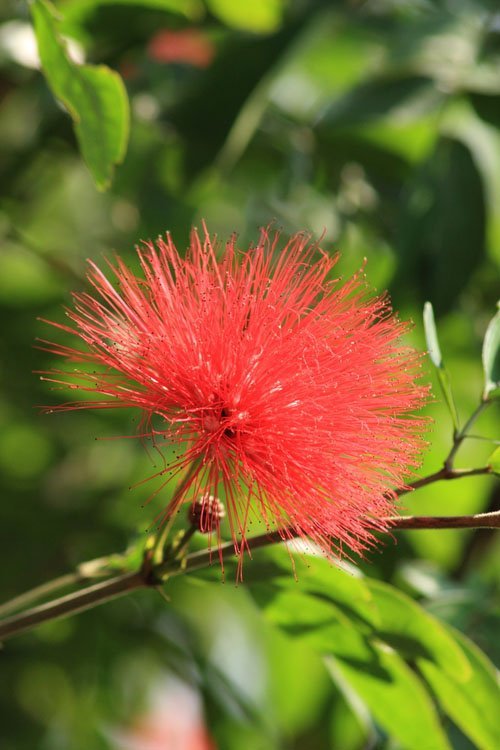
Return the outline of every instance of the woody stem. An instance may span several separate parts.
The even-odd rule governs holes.
[[[486,466],[477,468],[466,468],[456,469],[449,467],[446,464],[438,471],[419,479],[403,488],[396,489],[396,495],[401,496],[409,492],[438,481],[447,480],[452,480],[471,476],[484,475],[492,473],[490,466]]]
[[[491,403],[491,400],[483,398],[477,407],[473,412],[463,427],[459,431],[454,434],[453,444],[444,462],[444,468],[448,470],[452,470],[455,457],[464,440],[468,437],[468,432],[483,411]]]
[[[212,566],[213,554],[209,549],[188,554],[183,560],[168,560],[150,568],[144,565],[137,571],[120,575],[11,616],[0,621],[0,641],[30,630],[41,623],[77,613],[122,596],[137,589],[158,586],[164,578],[180,575]],[[417,516],[393,516],[382,519],[394,530],[415,529],[500,528],[500,511],[462,516],[435,517]],[[298,533],[292,529],[287,528],[249,538],[246,544],[248,549],[255,549],[296,537]],[[234,543],[228,543],[221,546],[220,555],[222,559],[229,559],[235,555]]]

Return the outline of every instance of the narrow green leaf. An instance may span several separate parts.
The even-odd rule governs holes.
[[[438,338],[432,302],[426,301],[423,310],[423,318],[427,347],[430,359],[436,368],[441,368],[443,365],[443,361]]]
[[[500,475],[500,447],[499,445],[490,456],[487,462],[487,465],[490,466],[493,473]]]
[[[377,632],[379,638],[410,659],[418,658],[432,662],[445,673],[449,674],[458,681],[467,679],[470,674],[470,666],[466,657],[455,639],[445,628],[442,623],[426,611],[412,599],[388,584],[379,581],[367,579],[367,584],[379,613],[380,625]]]
[[[462,648],[471,666],[470,674],[466,680],[457,682],[434,663],[421,659],[417,659],[417,665],[432,689],[441,706],[448,715],[475,744],[481,750],[495,750],[500,747],[500,688],[498,678],[494,667],[476,645],[463,635],[449,626],[446,626],[449,632]]]
[[[459,425],[458,414],[451,387],[451,384],[448,373],[444,365],[438,338],[433,307],[431,303],[428,301],[424,303],[423,318],[427,347],[430,359],[436,368],[439,383],[454,426],[455,431],[458,431]]]
[[[495,393],[500,387],[500,309],[488,324],[483,343],[482,356],[485,379],[484,397],[486,398],[497,395]]]
[[[382,644],[374,644],[372,661],[363,663],[350,659],[331,657],[326,658],[327,668],[334,661],[334,667],[331,671],[334,680],[338,670],[367,706],[378,724],[407,750],[450,750],[450,746],[440,724],[432,701],[423,683],[416,675],[392,649]]]
[[[35,0],[31,7],[41,63],[49,85],[55,96],[66,108],[73,120],[76,136],[83,156],[99,189],[106,190],[110,185],[115,165],[121,162],[125,156],[129,130],[129,108],[127,94],[122,80],[117,73],[104,66],[77,65],[69,58],[63,41],[57,31],[57,18],[55,8],[46,0]]]

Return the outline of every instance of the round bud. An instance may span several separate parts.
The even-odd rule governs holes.
[[[201,533],[209,533],[218,528],[220,522],[225,516],[225,508],[221,501],[213,495],[205,494],[196,499],[190,506],[188,513],[189,523]]]

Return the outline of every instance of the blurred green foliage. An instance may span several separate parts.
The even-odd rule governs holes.
[[[305,229],[322,238],[325,249],[342,250],[339,273],[347,275],[363,265],[374,288],[388,288],[401,315],[416,320],[412,343],[425,348],[421,312],[425,299],[434,304],[441,347],[462,424],[482,394],[481,343],[499,296],[500,234],[500,17],[494,0],[367,0],[363,3],[316,0],[60,0],[57,19],[42,0],[33,9],[69,43],[62,64],[44,61],[46,78],[39,72],[30,10],[22,2],[8,0],[0,8],[0,308],[2,313],[0,431],[2,599],[56,576],[87,559],[120,550],[146,530],[168,499],[168,487],[144,510],[151,486],[133,486],[154,472],[155,452],[134,439],[114,439],[135,433],[130,414],[118,411],[42,415],[37,407],[66,398],[32,374],[50,368],[52,358],[32,345],[49,334],[40,318],[61,320],[71,290],[84,287],[85,260],[118,251],[133,264],[133,244],[170,229],[180,249],[187,244],[189,227],[204,219],[222,238],[237,229],[243,246],[272,220],[286,234]],[[246,584],[238,588],[201,576],[173,580],[166,588],[171,607],[153,592],[143,592],[11,641],[0,654],[0,746],[6,750],[142,748],[153,705],[159,704],[164,747],[209,748],[204,722],[216,747],[225,749],[401,750],[498,750],[498,703],[493,669],[468,638],[454,635],[454,625],[498,663],[500,551],[493,531],[413,531],[388,539],[358,567],[370,578],[361,579],[314,562],[311,575],[299,564],[296,585],[286,553],[263,550],[246,569]],[[422,514],[471,513],[498,508],[499,490],[490,476],[428,486],[404,500],[407,511]],[[451,443],[452,423],[429,366],[437,398],[428,408],[434,422],[422,471],[438,469]],[[126,152],[126,105],[119,91],[93,110],[103,79],[118,81],[113,70],[125,81],[131,112],[130,139]],[[470,440],[458,454],[461,465],[483,465],[495,447],[487,440]],[[474,432],[494,438],[498,413],[492,407],[481,416]],[[85,60],[90,88],[74,105],[73,74],[81,77]],[[173,744],[183,712],[200,732]],[[457,647],[472,671],[449,673]],[[107,193],[96,191],[110,180],[112,163],[124,158]],[[78,129],[55,99],[49,86],[72,110]],[[191,686],[185,703],[178,685]],[[376,581],[393,583],[407,595]],[[407,597],[421,601],[428,615]]]

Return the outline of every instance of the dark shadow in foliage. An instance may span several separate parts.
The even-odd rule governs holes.
[[[480,176],[469,150],[459,141],[446,137],[439,140],[434,151],[416,174],[402,198],[399,222],[399,230],[396,248],[400,256],[397,275],[391,288],[392,297],[396,306],[404,306],[406,300],[417,292],[419,305],[427,299],[431,300],[437,313],[444,314],[455,305],[458,296],[466,287],[471,276],[484,258],[486,213],[484,191]]]
[[[421,75],[410,75],[402,77],[385,77],[362,83],[333,102],[325,111],[318,120],[317,129],[322,130],[330,128],[351,127],[369,123],[386,117],[393,110],[402,108],[409,100],[426,90],[433,88],[431,79]]]
[[[182,100],[164,116],[168,122],[174,125],[183,139],[185,148],[185,165],[187,179],[191,178],[211,163],[222,146],[243,104],[262,78],[277,62],[302,29],[303,18],[298,18],[275,34],[267,37],[259,37],[241,34],[233,36],[220,51],[211,66],[195,80]],[[235,85],[228,86],[228,70]]]
[[[498,129],[500,128],[500,95],[493,96],[488,94],[470,93],[469,95],[469,99],[478,116],[486,123]]]
[[[417,658],[423,658],[435,662],[435,658],[422,643],[402,634],[391,632],[386,632],[382,630],[377,632],[377,637],[398,652],[413,660]]]

